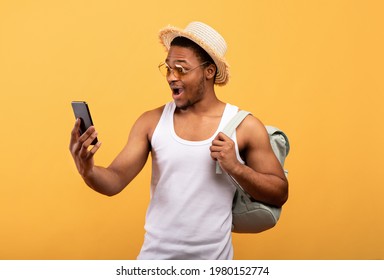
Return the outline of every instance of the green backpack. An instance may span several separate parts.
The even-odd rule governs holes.
[[[232,176],[230,176],[237,188],[234,197],[232,208],[232,232],[241,233],[258,233],[269,229],[275,226],[280,217],[281,212],[281,208],[269,205],[256,201],[247,193],[244,190]],[[285,159],[289,153],[290,147],[287,136],[282,131],[275,127],[271,126],[266,126],[272,148],[277,158],[284,168]],[[242,110],[237,113],[225,127],[222,132],[230,137],[233,134],[237,127],[249,113],[249,112]],[[221,168],[217,162],[216,169],[216,173],[218,174],[222,173]],[[288,173],[287,170],[284,170],[286,177]]]

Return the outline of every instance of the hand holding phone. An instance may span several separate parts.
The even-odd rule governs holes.
[[[72,106],[76,119],[77,119],[74,127],[71,133],[71,138],[69,148],[75,162],[78,171],[85,180],[89,175],[93,173],[94,167],[94,161],[93,157],[100,147],[102,142],[98,142],[97,137],[97,132],[93,129],[87,131],[88,128],[93,125],[91,115],[87,103],[83,101],[72,101]],[[89,147],[89,145],[93,145],[93,147]],[[86,132],[86,136],[84,133]]]
[[[82,101],[72,101],[72,106],[76,119],[80,119],[81,120],[79,132],[81,136],[90,126],[93,126],[93,122],[91,116],[88,104],[86,102]],[[95,145],[98,141],[96,137],[91,144],[91,145]]]

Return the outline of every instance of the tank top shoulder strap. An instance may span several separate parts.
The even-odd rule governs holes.
[[[162,114],[158,123],[159,124],[157,124],[152,136],[151,143],[152,147],[157,142],[159,135],[159,133],[166,131],[170,118],[172,118],[175,107],[174,103],[173,102],[169,102],[165,104]]]
[[[227,102],[220,124],[219,130],[221,131],[227,124],[232,118],[233,117],[235,116],[239,109],[237,106],[232,105],[228,103]]]

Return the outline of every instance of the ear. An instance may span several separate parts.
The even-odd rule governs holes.
[[[206,76],[207,79],[209,80],[214,78],[216,73],[216,66],[213,64],[211,64],[205,68]]]

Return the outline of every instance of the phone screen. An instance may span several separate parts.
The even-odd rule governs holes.
[[[93,123],[90,112],[88,104],[84,101],[72,101],[72,106],[75,116],[76,120],[78,117],[81,121],[79,132],[81,136],[91,125],[92,127]],[[90,144],[94,145],[98,142],[97,138]]]

